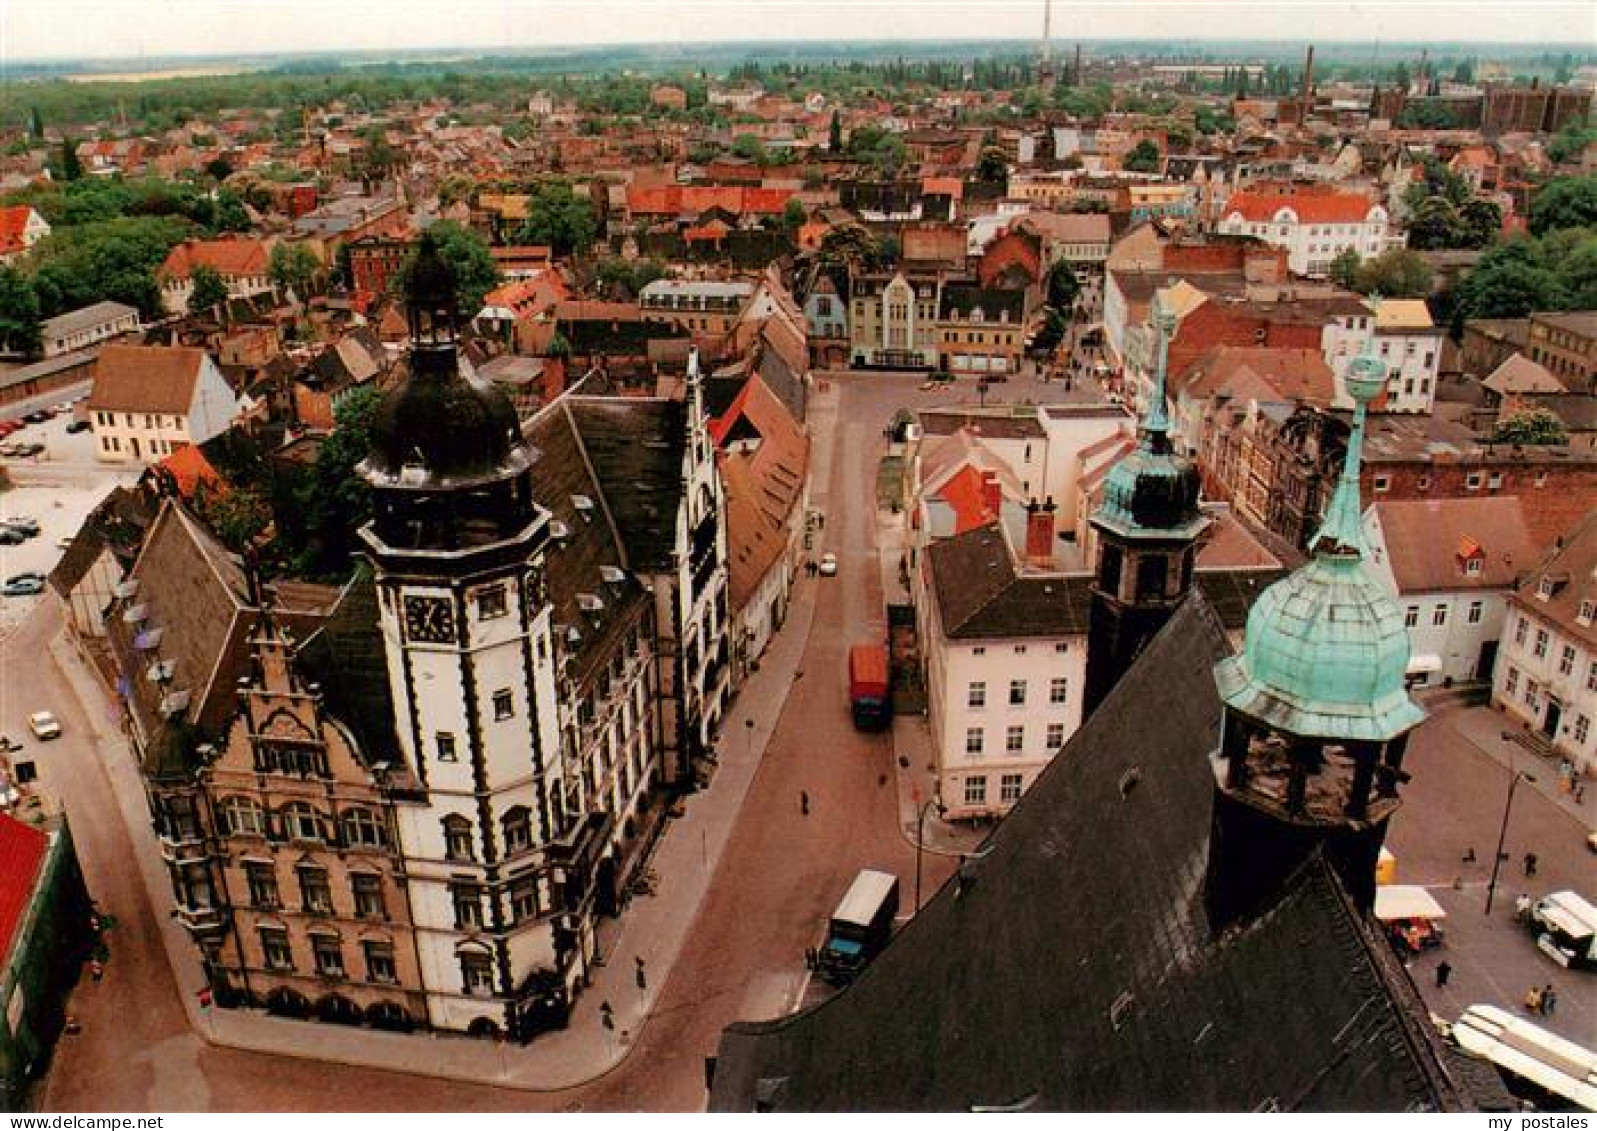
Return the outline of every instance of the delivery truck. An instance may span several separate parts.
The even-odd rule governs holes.
[[[816,956],[816,972],[833,984],[842,985],[852,980],[889,941],[898,906],[898,882],[896,876],[884,872],[866,869],[858,874],[830,919],[826,937]]]
[[[887,728],[891,720],[891,706],[888,655],[884,645],[859,644],[852,647],[849,654],[849,676],[850,702],[854,724],[862,730],[877,731]]]

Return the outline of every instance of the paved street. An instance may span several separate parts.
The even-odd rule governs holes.
[[[175,981],[157,942],[159,926],[139,886],[134,853],[88,741],[89,727],[54,672],[41,662],[32,668],[42,704],[60,710],[69,736],[56,746],[63,774],[49,783],[67,798],[91,888],[119,922],[112,936],[113,959],[103,983],[84,982],[73,1002],[85,1032],[63,1043],[42,1102],[49,1110],[461,1109],[697,1110],[703,1104],[703,1065],[725,1024],[738,1018],[775,1016],[790,1009],[805,990],[804,948],[816,944],[826,916],[859,867],[886,867],[911,880],[915,853],[899,832],[890,740],[856,733],[848,719],[843,654],[855,634],[882,629],[882,603],[875,565],[873,486],[886,414],[914,384],[891,377],[871,386],[846,384],[817,399],[817,478],[811,502],[830,516],[817,549],[835,550],[844,566],[838,579],[801,579],[816,612],[796,676],[698,918],[630,1056],[604,1078],[584,1087],[549,1094],[479,1086],[212,1047],[187,1029]],[[6,646],[6,656],[47,654],[44,645],[59,623],[53,609],[36,614]],[[742,702],[734,709],[724,743],[748,742],[741,720],[775,704]],[[538,1055],[536,1045],[493,1053],[474,1045],[490,1063],[498,1055],[513,1077],[517,1058]],[[927,855],[927,890],[948,878],[953,860]],[[841,419],[830,459],[824,442],[834,419]],[[811,794],[812,814],[800,813],[799,791]]]
[[[1537,949],[1529,932],[1514,920],[1514,900],[1522,891],[1534,897],[1570,887],[1590,897],[1597,895],[1597,866],[1583,844],[1584,835],[1597,821],[1597,805],[1589,794],[1583,811],[1553,792],[1550,773],[1539,773],[1537,783],[1516,789],[1492,915],[1484,914],[1487,887],[1510,780],[1509,758],[1516,769],[1537,772],[1538,760],[1520,748],[1480,737],[1499,734],[1503,716],[1486,708],[1440,707],[1414,737],[1405,765],[1413,775],[1387,843],[1398,859],[1398,883],[1425,885],[1446,911],[1446,944],[1413,961],[1416,984],[1434,1012],[1451,1022],[1471,1003],[1493,1004],[1529,1016],[1520,1005],[1529,986],[1553,984],[1561,1000],[1555,1015],[1535,1022],[1589,1047],[1597,1045],[1597,971],[1565,971]],[[1434,969],[1444,959],[1454,968],[1447,988],[1435,987]],[[1523,876],[1523,857],[1528,851],[1538,856],[1537,876]],[[1465,864],[1462,857],[1473,847],[1476,862]]]

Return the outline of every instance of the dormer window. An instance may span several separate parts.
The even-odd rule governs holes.
[[[1577,622],[1586,626],[1590,626],[1597,615],[1597,603],[1590,599],[1580,601],[1576,617]]]
[[[1540,581],[1538,586],[1537,595],[1538,599],[1544,601],[1549,600],[1555,594],[1557,587],[1556,582],[1550,577],[1543,577]]]
[[[1483,560],[1478,556],[1466,559],[1464,563],[1464,571],[1467,576],[1477,576],[1481,575],[1483,568]]]
[[[580,494],[571,495],[572,504],[585,520],[591,521],[595,504],[590,497]]]
[[[556,540],[563,541],[570,537],[570,530],[565,523],[559,520],[552,520],[548,527],[550,536]]]

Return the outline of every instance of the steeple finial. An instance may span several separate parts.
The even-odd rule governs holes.
[[[1177,316],[1156,297],[1150,319],[1158,335],[1154,388],[1151,400],[1140,426],[1144,446],[1158,454],[1169,450],[1169,433],[1171,428],[1167,405],[1167,373],[1169,344],[1177,325]]]
[[[1364,553],[1359,482],[1367,407],[1384,389],[1387,377],[1387,364],[1369,352],[1352,360],[1346,383],[1347,392],[1355,401],[1354,415],[1342,474],[1326,512],[1325,521],[1310,544],[1310,550],[1317,555],[1362,558]]]

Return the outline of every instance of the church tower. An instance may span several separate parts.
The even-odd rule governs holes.
[[[405,278],[410,338],[409,375],[380,401],[373,420],[370,453],[359,469],[372,491],[374,516],[361,532],[374,572],[399,744],[420,785],[416,802],[400,805],[397,815],[431,1025],[439,1029],[522,1035],[563,1020],[570,987],[591,944],[590,931],[567,909],[583,905],[568,889],[584,881],[567,875],[552,850],[579,817],[564,810],[550,607],[544,584],[549,515],[533,500],[530,451],[508,398],[474,373],[457,348],[454,276],[427,234]]]
[[[1353,360],[1346,386],[1357,404],[1342,475],[1311,548],[1312,560],[1262,593],[1249,614],[1242,654],[1223,660],[1214,671],[1224,710],[1220,747],[1212,757],[1216,786],[1206,900],[1212,920],[1219,924],[1250,916],[1311,853],[1321,849],[1357,905],[1367,912],[1373,905],[1377,859],[1390,819],[1400,804],[1397,793],[1408,734],[1425,717],[1405,688],[1409,643],[1402,609],[1366,568],[1358,483],[1367,406],[1386,387],[1387,365],[1367,354]]]
[[[1191,461],[1174,453],[1166,397],[1168,347],[1176,325],[1176,317],[1156,302],[1151,319],[1159,336],[1154,392],[1139,424],[1139,446],[1112,468],[1106,479],[1103,503],[1089,519],[1097,534],[1098,550],[1090,613],[1083,718],[1090,717],[1148,641],[1158,633],[1192,586],[1197,545],[1209,522],[1199,508],[1200,475]]]

